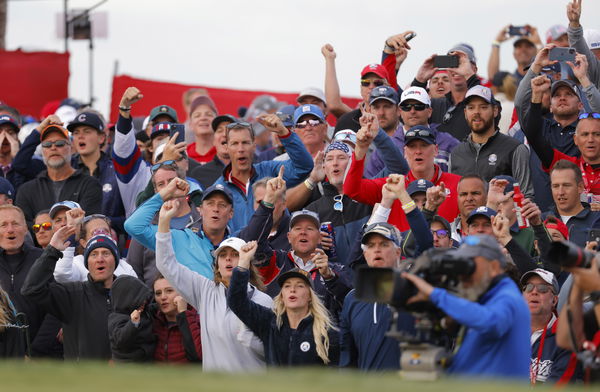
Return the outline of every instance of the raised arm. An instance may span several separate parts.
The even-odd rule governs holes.
[[[326,70],[325,75],[325,95],[329,112],[337,118],[346,113],[351,111],[352,109],[342,102],[337,76],[335,62],[336,54],[332,45],[330,44],[326,44],[320,49],[325,59]]]
[[[572,0],[567,6],[567,17],[569,21],[568,30],[568,37],[570,46],[575,48],[577,52],[585,55],[589,63],[589,78],[598,86],[600,83],[600,62],[591,51],[583,36],[583,29],[580,23],[580,19],[582,11],[582,0]]]
[[[579,81],[590,106],[592,111],[597,113],[600,112],[600,92],[597,87],[593,84],[588,76],[589,67],[588,60],[586,56],[578,53],[576,56],[575,63],[571,62],[566,62],[572,70],[575,76]]]
[[[286,206],[289,211],[293,211],[300,210],[311,202],[311,197],[316,186],[325,179],[324,164],[324,151],[319,151],[314,158],[314,165],[308,178],[303,182],[288,190],[286,194]]]
[[[551,82],[544,74],[531,80],[532,93],[531,100],[531,107],[529,111],[527,122],[523,124],[523,131],[527,138],[530,145],[539,157],[544,167],[549,168],[553,161],[554,151],[551,145],[544,137],[542,131],[543,123],[543,119],[541,111],[541,103],[543,94],[550,89]]]
[[[508,30],[511,25],[507,25],[502,28],[498,33],[496,37],[494,42],[492,43],[492,47],[488,61],[488,69],[487,67],[488,75],[488,80],[492,80],[494,76],[499,71],[500,63],[500,45],[505,41],[509,39]]]

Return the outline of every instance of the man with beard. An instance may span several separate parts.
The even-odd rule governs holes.
[[[102,208],[102,188],[97,180],[79,170],[75,170],[71,165],[71,146],[68,131],[61,126],[62,122],[57,116],[51,115],[44,120],[39,127],[43,159],[47,169],[36,178],[22,185],[17,196],[15,204],[23,210],[29,227],[37,212],[51,207],[57,202],[67,200],[76,201],[89,215],[100,213]]]
[[[416,275],[403,272],[403,277],[413,283],[418,290],[418,294],[409,299],[409,303],[430,301],[463,326],[458,336],[462,337],[462,342],[448,370],[448,373],[481,377],[520,379],[526,380],[529,374],[530,339],[530,315],[520,291],[512,279],[505,274],[506,259],[499,245],[493,237],[485,235],[467,236],[460,248],[453,253],[455,257],[472,260],[475,267],[471,274],[459,276],[458,296],[444,289],[435,287]]]
[[[530,181],[529,154],[527,147],[514,139],[499,132],[496,125],[495,119],[498,114],[499,107],[498,103],[494,98],[489,88],[482,86],[475,86],[468,91],[464,100],[465,106],[464,112],[471,132],[467,139],[454,148],[450,156],[450,172],[460,175],[477,174],[487,182],[499,175],[508,175],[514,177],[520,185],[523,192],[527,197],[532,198],[533,194],[533,188]]]

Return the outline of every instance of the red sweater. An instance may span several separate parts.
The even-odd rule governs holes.
[[[213,159],[216,154],[216,148],[213,146],[205,155],[201,155],[196,152],[196,144],[195,142],[188,145],[186,150],[189,157],[195,160],[200,163],[204,164],[213,160]]]
[[[188,305],[188,310],[183,314],[178,314],[176,323],[168,323],[163,313],[158,311],[154,320],[153,331],[157,338],[154,356],[155,361],[163,362],[184,363],[201,361],[202,357],[200,327],[198,314],[196,310]],[[191,343],[193,340],[193,348]]]
[[[344,183],[344,194],[361,203],[372,205],[380,202],[382,197],[381,189],[386,182],[387,178],[369,179],[363,179],[365,159],[357,160],[353,154],[353,159]],[[435,171],[433,179],[428,180],[437,185],[444,181],[447,192],[447,197],[438,210],[438,214],[450,222],[454,220],[459,213],[457,201],[457,186],[461,177],[458,175],[444,172],[435,164]],[[396,226],[401,231],[405,231],[410,229],[406,216],[399,201],[395,200],[393,204],[388,222]],[[407,176],[406,186],[416,179],[411,171]]]

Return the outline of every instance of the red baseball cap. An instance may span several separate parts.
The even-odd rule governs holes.
[[[569,238],[569,230],[567,226],[562,222],[562,220],[558,218],[554,220],[546,219],[544,222],[545,227],[548,228],[554,229],[560,232],[567,241]]]
[[[388,73],[386,69],[380,64],[373,63],[366,66],[365,66],[361,72],[361,77],[363,77],[367,74],[369,73],[373,73],[381,77],[382,78],[388,79]]]

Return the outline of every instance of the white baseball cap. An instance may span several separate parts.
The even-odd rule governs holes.
[[[590,50],[599,49],[600,49],[600,31],[598,30],[590,29],[586,29],[583,33],[584,38]]]
[[[428,94],[424,88],[418,87],[413,86],[403,91],[401,95],[400,104],[407,100],[416,100],[424,104],[431,106],[431,100]]]
[[[239,253],[244,245],[246,245],[245,241],[239,238],[235,237],[230,237],[221,242],[219,246],[216,250],[213,251],[213,255],[215,259],[216,260],[219,254],[224,248],[229,247],[235,250]]]
[[[326,104],[326,100],[324,92],[320,89],[315,87],[308,87],[304,89],[300,92],[300,93],[296,100],[297,100],[298,104],[301,99],[302,98],[306,96],[311,96],[317,98]]]

